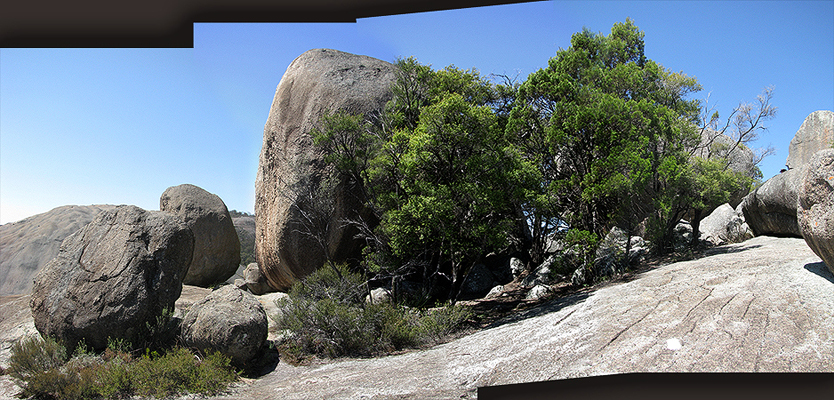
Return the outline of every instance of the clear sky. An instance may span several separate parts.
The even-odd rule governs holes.
[[[760,165],[766,179],[784,167],[789,142],[808,114],[821,109],[834,110],[834,1],[549,1],[361,19],[354,23],[195,24],[193,49],[0,49],[0,223],[11,222],[67,204],[133,204],[148,209],[158,209],[159,197],[167,187],[190,182],[220,196],[231,210],[254,211],[254,186],[264,125],[279,80],[293,59],[308,49],[331,48],[390,61],[409,55],[438,69],[453,64],[462,68],[477,68],[483,75],[506,74],[524,80],[530,73],[545,66],[559,48],[568,48],[571,35],[585,27],[608,35],[613,24],[630,17],[645,34],[646,56],[670,69],[697,77],[705,90],[694,97],[709,100],[724,117],[740,102],[751,102],[765,87],[773,85],[778,113],[756,146],[774,145],[776,153]]]

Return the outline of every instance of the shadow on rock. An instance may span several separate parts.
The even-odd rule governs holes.
[[[829,282],[834,283],[834,274],[829,271],[824,262],[817,262],[815,263],[809,263],[804,266],[805,269],[822,277],[829,281]]]
[[[698,258],[716,255],[738,253],[762,247],[762,245],[727,245],[710,248],[705,251],[703,256]]]
[[[250,378],[259,378],[269,374],[270,373],[275,370],[280,361],[279,352],[271,345],[268,342],[262,349],[259,356],[249,365],[244,369],[244,375]]]
[[[585,291],[581,292],[575,293],[566,296],[557,298],[519,313],[511,315],[500,320],[490,324],[486,328],[493,328],[508,324],[513,323],[551,313],[558,312],[564,308],[581,302],[590,297],[591,292]]]

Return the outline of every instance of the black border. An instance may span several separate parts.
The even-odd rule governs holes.
[[[193,48],[193,23],[206,22],[355,22],[357,18],[527,2],[531,0],[343,0],[143,0],[139,2],[117,2],[110,0],[33,0],[0,2],[0,48],[70,48],[74,47],[119,48]]]
[[[521,384],[484,387],[478,389],[478,400],[507,400],[514,399],[533,400],[554,399],[565,400],[569,399],[666,400],[786,400],[791,399],[826,400],[834,398],[834,374],[830,373],[627,373],[610,375]]]
[[[357,18],[527,2],[530,0],[309,0],[142,0],[142,14],[131,13],[136,3],[119,6],[111,0],[26,0],[0,2],[0,48],[189,48],[193,47],[193,22],[355,22]],[[641,400],[666,399],[755,399],[760,400],[798,398],[807,399],[831,399],[834,394],[834,373],[683,373],[627,373],[602,376],[478,388],[478,398],[485,400],[512,399],[637,399]]]

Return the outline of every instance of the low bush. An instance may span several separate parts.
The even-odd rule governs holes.
[[[406,348],[439,342],[458,329],[471,315],[468,309],[458,306],[450,306],[427,310],[422,310],[389,303],[368,304],[364,302],[364,283],[360,275],[349,271],[345,266],[333,268],[326,267],[319,270],[292,287],[287,297],[277,302],[283,313],[275,318],[279,328],[290,332],[289,336],[280,347],[286,358],[301,361],[313,355],[335,358],[343,356],[370,356],[388,353]]]
[[[162,353],[147,351],[144,355],[136,357],[124,351],[119,341],[112,341],[111,346],[101,355],[77,350],[68,361],[64,347],[53,339],[42,340],[37,337],[28,337],[13,345],[9,370],[11,376],[20,382],[23,389],[22,396],[43,399],[77,399],[126,398],[136,395],[144,397],[166,397],[188,393],[216,394],[221,392],[239,376],[231,366],[228,358],[218,353],[211,354],[201,359],[186,349],[177,347]]]

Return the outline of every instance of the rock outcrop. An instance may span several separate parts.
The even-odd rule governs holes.
[[[721,245],[735,243],[740,243],[753,237],[753,234],[746,222],[740,208],[734,210],[729,204],[725,203],[717,208],[708,216],[702,220],[699,227],[701,239],[715,245]]]
[[[635,275],[635,279],[561,297],[475,333],[430,349],[381,358],[339,360],[327,365],[294,366],[281,362],[275,370],[229,398],[272,398],[279,387],[281,399],[378,397],[382,398],[447,399],[475,398],[480,387],[615,374],[641,373],[798,372],[829,372],[834,370],[834,319],[830,318],[834,305],[833,276],[801,239],[758,237],[743,243],[707,250],[705,258],[669,264]],[[784,393],[797,389],[789,386]]]
[[[789,153],[786,162],[786,166],[790,169],[799,169],[811,159],[815,153],[821,150],[831,148],[834,143],[834,112],[826,110],[820,110],[812,113],[806,118],[792,139],[789,145]]]
[[[17,222],[0,225],[0,296],[20,294],[27,294],[31,291],[33,280],[39,270],[57,255],[62,241],[71,234],[82,228],[88,223],[100,212],[115,207],[108,205],[96,205],[82,206],[70,205],[56,208],[47,212],[33,216]]]
[[[372,58],[326,49],[306,51],[292,62],[279,83],[265,127],[256,183],[256,247],[258,264],[272,286],[280,290],[287,290],[294,281],[312,272],[324,263],[326,250],[335,261],[344,261],[357,254],[359,247],[351,227],[346,227],[340,222],[347,217],[354,217],[361,204],[354,191],[344,183],[337,184],[332,199],[333,210],[328,210],[330,229],[325,232],[311,231],[311,227],[303,223],[300,212],[311,211],[311,207],[303,201],[303,197],[318,198],[318,185],[325,172],[323,156],[313,145],[310,131],[320,127],[321,117],[340,111],[355,114],[370,114],[380,111],[392,96],[390,87],[395,78],[395,65]],[[326,239],[326,249],[310,235],[317,235]]]
[[[94,350],[103,350],[107,346],[108,338],[125,339],[136,345],[140,345],[147,325],[156,323],[156,319],[167,309],[173,311],[174,305],[182,290],[182,280],[191,261],[195,237],[190,228],[178,218],[163,212],[149,211],[133,206],[120,206],[102,212],[83,228],[64,240],[58,255],[39,272],[35,280],[30,304],[36,327],[44,335],[52,336],[67,343],[71,349],[82,339]]]
[[[217,196],[193,185],[184,184],[167,188],[160,198],[160,210],[174,215],[182,219],[194,234],[194,254],[183,283],[205,287],[224,281],[235,274],[240,262],[240,243],[232,219],[224,202]]]
[[[621,282],[617,280],[587,291],[559,296],[535,308],[521,311],[487,328],[431,348],[384,357],[364,359],[350,358],[298,366],[280,361],[272,372],[232,388],[218,399],[315,399],[375,397],[379,398],[448,399],[475,398],[480,387],[627,373],[826,372],[834,371],[834,320],[830,317],[834,306],[833,275],[802,239],[758,237],[748,241],[705,250],[705,258],[656,266]],[[8,349],[32,324],[26,304],[28,295],[0,297],[0,366],[8,366]],[[0,398],[12,398],[20,390],[7,375],[0,375]],[[283,293],[258,296],[269,316],[281,313],[275,302]],[[784,390],[788,399],[797,389],[790,386]],[[191,289],[207,290],[184,286],[182,298]],[[278,339],[280,335],[277,330],[269,333]]]
[[[797,195],[802,171],[796,169],[792,169],[772,177],[761,186],[745,197],[741,205],[745,220],[755,236],[768,235],[802,238],[796,218]]]
[[[268,322],[263,306],[253,295],[229,285],[216,290],[192,306],[181,323],[181,337],[186,346],[206,351],[216,350],[229,357],[236,366],[243,367],[257,356],[258,352],[266,342],[268,331]]]
[[[799,189],[797,211],[797,218],[801,233],[809,247],[824,261],[830,271],[834,274],[834,149],[826,149],[816,153],[803,170],[803,178]]]

